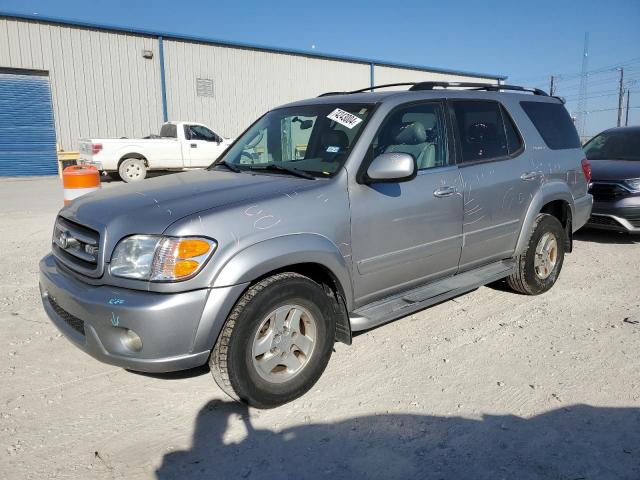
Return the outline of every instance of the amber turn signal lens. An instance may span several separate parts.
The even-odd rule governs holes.
[[[193,260],[180,260],[175,263],[174,268],[174,276],[177,278],[185,277],[190,275],[198,269],[199,263]]]
[[[178,254],[178,258],[191,258],[203,255],[208,252],[210,248],[209,244],[205,241],[196,239],[187,239],[179,241]]]

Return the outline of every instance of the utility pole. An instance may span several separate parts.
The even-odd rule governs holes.
[[[630,92],[630,88],[628,88],[627,91],[626,111],[625,118],[625,126],[628,126],[629,110]]]
[[[620,66],[619,96],[618,108],[618,112],[617,127],[621,127],[622,113],[624,98],[624,87],[623,83],[624,77],[624,69]]]
[[[588,67],[588,52],[589,36],[588,32],[585,32],[581,71],[579,92],[577,108],[577,116],[576,121],[579,134],[581,138],[584,137],[584,133],[586,122],[587,95]]]
[[[554,95],[555,85],[555,77],[556,76],[552,75],[550,77],[550,87],[549,92],[550,96],[552,96]]]

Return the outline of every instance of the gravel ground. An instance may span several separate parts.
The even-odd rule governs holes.
[[[51,324],[41,308],[37,282],[38,261],[48,250],[53,221],[63,199],[58,179],[0,180],[0,345],[0,470],[2,478],[120,479],[251,478],[329,478],[562,479],[640,479],[640,238],[596,232],[579,233],[556,287],[542,296],[528,297],[508,292],[502,285],[484,288],[355,337],[352,347],[339,344],[323,377],[307,395],[288,405],[268,411],[251,410],[230,402],[218,389],[205,368],[171,375],[141,375],[99,363],[71,345]]]

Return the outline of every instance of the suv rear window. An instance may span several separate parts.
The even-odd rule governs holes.
[[[458,131],[463,163],[479,161],[485,161],[507,157],[510,153],[500,104],[495,101],[480,101],[476,100],[468,101],[457,100],[452,102]],[[509,134],[513,148],[519,148],[519,139],[514,131]]]
[[[553,150],[581,148],[581,144],[575,127],[565,107],[560,103],[555,103],[524,101],[520,103],[523,109],[534,125],[548,147]]]

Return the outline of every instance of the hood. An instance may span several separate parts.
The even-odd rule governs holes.
[[[589,160],[589,164],[591,165],[592,177],[592,181],[602,181],[625,180],[635,178],[640,178],[640,161],[622,160]]]
[[[249,202],[262,198],[310,187],[313,181],[282,175],[253,174],[211,170],[198,170],[148,179],[141,182],[102,188],[98,191],[78,198],[59,212],[63,217],[94,229],[107,235],[107,245],[117,241],[124,236],[136,233],[161,234],[173,223],[181,218],[204,210],[242,202]]]

